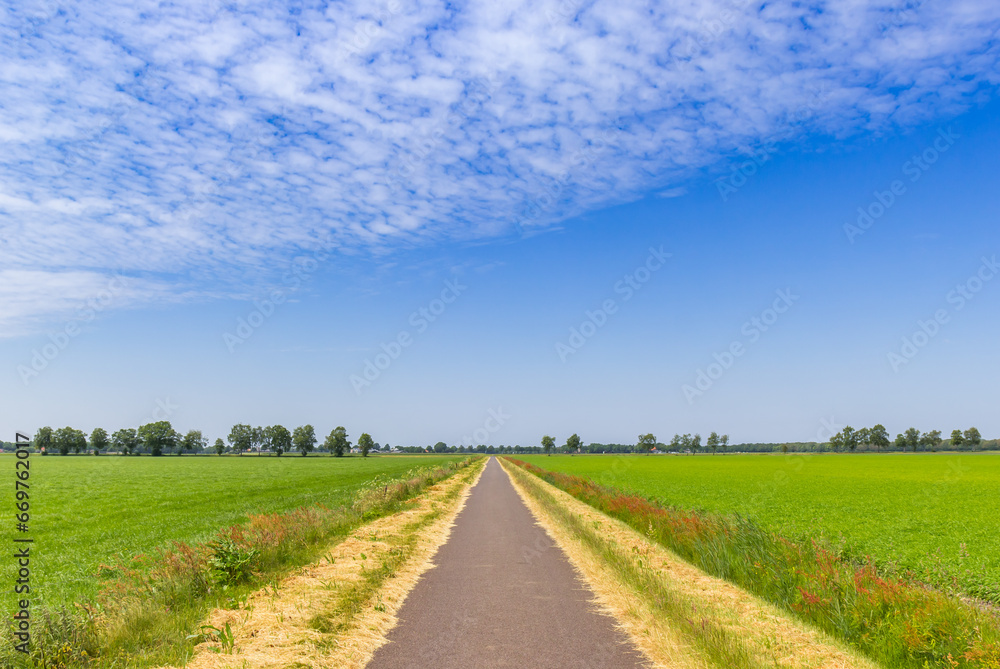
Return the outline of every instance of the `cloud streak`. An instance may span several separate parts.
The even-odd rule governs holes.
[[[944,3],[679,1],[660,3],[561,0],[536,3],[342,2],[159,3],[107,1],[13,6],[2,30],[0,208],[0,256],[6,264],[48,273],[144,270],[171,274],[179,284],[210,284],[215,292],[238,291],[247,274],[265,277],[277,258],[290,258],[322,240],[328,248],[354,251],[449,239],[475,239],[543,229],[579,214],[657,192],[674,194],[684,180],[747,147],[820,135],[838,138],[865,132],[890,132],[958,112],[993,92],[998,81],[1000,6],[987,0]],[[59,282],[51,277],[38,283],[38,291]]]

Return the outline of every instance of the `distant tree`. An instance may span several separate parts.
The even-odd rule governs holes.
[[[368,433],[362,433],[358,439],[358,446],[361,451],[362,457],[366,457],[374,445],[372,438]],[[435,450],[437,451],[437,446],[435,446]],[[442,441],[437,443],[442,444]]]
[[[495,452],[495,448],[493,445],[489,445],[486,449],[487,454],[494,454]]]
[[[173,429],[169,421],[158,421],[143,425],[138,428],[137,433],[144,446],[148,448],[152,456],[161,456],[165,450],[169,451],[176,447],[179,436]]]
[[[964,443],[968,444],[972,450],[977,450],[981,444],[982,438],[978,429],[974,427],[971,427],[964,432],[963,437]]]
[[[179,455],[184,451],[191,451],[202,452],[207,445],[207,439],[203,437],[201,430],[189,430],[184,436],[180,442],[178,448]]]
[[[141,441],[138,436],[136,428],[122,428],[113,433],[111,440],[113,447],[119,452],[124,455],[131,455],[140,447]]]
[[[920,432],[915,428],[911,427],[906,430],[904,434],[906,446],[910,448],[915,453],[920,442]]]
[[[724,453],[729,443],[729,435],[725,434],[720,437],[720,442],[719,444]]]
[[[684,438],[677,434],[672,437],[669,447],[674,451],[679,452],[683,450],[684,446]]]
[[[46,454],[53,448],[53,432],[52,428],[47,426],[39,429],[35,435],[34,440],[34,445],[37,451]]]
[[[831,449],[835,452],[839,452],[845,445],[843,431],[837,433],[830,438],[830,445]]]
[[[964,442],[963,432],[959,429],[955,429],[951,434],[950,442],[952,447],[956,448],[960,447]]]
[[[71,449],[76,454],[86,450],[87,444],[85,435],[82,431],[67,426],[56,430],[53,435],[53,446],[59,451],[61,455],[68,455]]]
[[[280,425],[274,425],[263,428],[263,439],[268,448],[276,453],[279,458],[285,451],[291,450],[292,444],[292,436],[288,429]]]
[[[258,426],[251,429],[251,450],[257,450],[259,456],[263,446],[265,445],[266,441],[263,426]]]
[[[443,453],[447,451],[448,447],[446,443],[439,441],[433,446],[433,451],[437,453]],[[360,446],[360,440],[359,443]]]
[[[888,448],[890,441],[886,428],[882,424],[877,424],[869,430],[869,440],[871,444],[875,446],[879,452],[883,448]]]
[[[581,446],[581,440],[579,436],[575,433],[569,437],[565,445],[566,450],[571,453],[575,452],[579,450]]]
[[[99,455],[100,451],[106,448],[110,444],[107,432],[102,428],[98,427],[92,431],[90,439],[90,446],[94,449],[94,455]]]
[[[706,442],[706,446],[711,449],[714,455],[716,454],[720,441],[719,435],[714,431],[712,431],[709,436]]]
[[[347,438],[347,434],[346,429],[342,426],[338,426],[332,430],[324,442],[324,446],[337,457],[342,457],[346,451],[350,449],[350,443]]]
[[[697,452],[701,447],[701,434],[695,433],[690,442],[691,447],[693,452]]]
[[[856,431],[850,426],[845,426],[842,431],[843,443],[844,447],[851,452],[855,451],[858,443],[858,436]]]
[[[657,442],[656,437],[651,433],[639,435],[637,447],[637,450],[647,453],[651,451],[655,447]]]
[[[863,448],[863,449],[867,449],[871,444],[871,433],[869,428],[861,428],[856,432],[857,438],[857,444]]]
[[[253,428],[245,424],[237,424],[233,426],[227,438],[231,448],[240,455],[251,448],[253,444]]]
[[[222,455],[225,450],[225,444],[221,438],[216,438],[214,445],[214,449],[217,455]]]
[[[907,438],[903,433],[898,434],[893,443],[894,447],[901,450],[905,450],[907,447]]]
[[[292,438],[294,448],[300,452],[304,457],[313,450],[317,440],[314,428],[310,423],[306,425],[295,428]]]
[[[555,446],[555,440],[550,435],[546,435],[542,437],[541,443],[544,451],[547,455],[551,455],[552,450]]]
[[[921,435],[918,444],[925,450],[935,450],[942,443],[941,432],[937,430],[932,430],[934,431],[927,432]]]

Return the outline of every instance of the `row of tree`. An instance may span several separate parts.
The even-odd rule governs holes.
[[[901,450],[911,450],[915,452],[920,448],[924,450],[938,450],[945,442],[939,429],[923,433],[912,427],[897,435],[894,441],[890,441],[889,434],[883,425],[878,424],[871,428],[854,429],[850,426],[845,427],[830,439],[831,449],[835,451],[845,450],[853,453],[859,447],[865,450],[874,447],[877,452],[892,446]],[[954,448],[965,446],[973,450],[978,449],[983,441],[978,428],[972,427],[964,431],[957,429],[953,430],[948,445]]]

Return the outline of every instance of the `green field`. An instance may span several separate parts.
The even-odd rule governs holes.
[[[31,456],[31,522],[29,536],[33,537],[31,575],[34,601],[40,604],[55,604],[89,598],[98,591],[94,574],[101,563],[146,552],[174,541],[195,542],[209,538],[217,528],[242,521],[248,513],[275,512],[313,504],[335,506],[350,502],[357,489],[377,475],[398,476],[415,467],[441,463],[457,456],[307,457],[199,457]],[[6,554],[12,545],[14,502],[14,456],[0,456],[0,468],[8,476],[1,499],[7,512],[3,534]],[[14,574],[12,558],[0,560],[0,581],[4,590],[11,593]],[[2,611],[13,606],[13,594],[2,598]]]
[[[852,555],[872,555],[879,563],[914,568],[942,580],[945,574],[959,575],[965,587],[996,601],[1000,590],[1000,456],[992,454],[939,454],[834,455],[618,456],[518,456],[543,468],[590,478],[676,507],[743,515],[792,537],[824,537],[843,544]]]

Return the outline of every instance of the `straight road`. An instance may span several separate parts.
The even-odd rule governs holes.
[[[410,594],[399,612],[399,623],[388,635],[389,643],[377,651],[367,669],[485,669],[515,667],[519,669],[635,669],[646,666],[641,655],[615,627],[614,619],[595,610],[591,592],[579,579],[562,551],[551,541],[523,503],[500,465],[492,457],[459,515],[450,537],[435,558],[436,566],[426,573]]]

